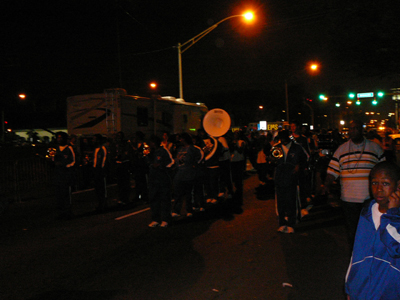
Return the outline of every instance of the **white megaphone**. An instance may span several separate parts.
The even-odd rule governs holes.
[[[217,137],[223,136],[229,129],[231,125],[231,119],[229,115],[225,110],[217,108],[211,110],[204,116],[203,123],[203,127],[204,129],[210,136]]]

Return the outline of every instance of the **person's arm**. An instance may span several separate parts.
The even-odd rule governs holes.
[[[388,209],[386,213],[382,215],[381,220],[381,225],[378,230],[380,231],[380,239],[386,247],[387,251],[391,257],[398,259],[400,258],[400,189],[391,194],[389,197]]]
[[[326,177],[324,184],[321,185],[321,187],[322,195],[329,194],[330,190],[330,188],[332,184],[335,179],[335,177],[331,174],[327,174]]]

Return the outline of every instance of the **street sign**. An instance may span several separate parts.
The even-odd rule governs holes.
[[[374,97],[374,93],[372,92],[368,92],[366,93],[357,93],[357,98],[370,98]]]

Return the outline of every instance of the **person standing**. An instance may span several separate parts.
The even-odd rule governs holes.
[[[299,170],[306,155],[302,147],[291,139],[287,130],[279,131],[278,138],[279,136],[280,143],[275,146],[275,148],[280,148],[282,154],[275,158],[277,159],[274,179],[275,185],[277,205],[277,209],[279,217],[279,225],[278,232],[287,233],[294,233],[294,227],[296,223],[296,212],[298,211],[297,188],[300,173]]]
[[[103,137],[99,134],[95,134],[93,140],[95,148],[94,153],[93,161],[94,175],[94,186],[98,202],[98,206],[96,210],[97,212],[101,213],[105,212],[106,208],[106,199],[107,195],[106,184],[106,174],[107,150],[103,143]]]
[[[340,146],[335,152],[329,164],[325,181],[322,187],[324,194],[329,193],[329,189],[334,180],[340,177],[342,206],[344,213],[349,244],[352,248],[361,210],[363,206],[364,201],[369,198],[368,178],[371,170],[377,163],[385,160],[383,149],[376,143],[367,139],[363,135],[363,123],[358,120],[353,120],[349,126],[349,140]]]
[[[149,162],[149,176],[148,180],[149,194],[149,200],[152,217],[152,222],[147,226],[151,227],[155,227],[159,226],[164,228],[167,227],[170,219],[171,207],[171,188],[172,184],[169,169],[174,163],[171,153],[166,148],[161,145],[161,139],[156,136],[152,136],[149,143],[150,153],[147,158]]]
[[[296,121],[292,121],[290,125],[292,134],[291,137],[296,143],[303,147],[306,154],[300,164],[299,175],[299,189],[301,205],[300,218],[308,214],[307,206],[311,203],[311,175],[309,171],[309,158],[311,154],[308,138],[302,134],[300,130],[301,130],[300,123]]]
[[[389,130],[385,132],[385,136],[382,141],[384,153],[385,153],[386,160],[396,163],[396,146],[394,141],[390,136],[390,132]]]
[[[222,137],[218,137],[218,141],[222,147],[221,154],[219,158],[220,175],[219,186],[219,191],[218,198],[224,197],[227,190],[227,199],[231,199],[233,194],[233,187],[231,175],[231,156],[229,148],[229,145],[225,136],[220,136]]]
[[[349,299],[400,299],[400,221],[400,168],[395,164],[386,161],[378,164],[371,170],[370,177],[370,186],[372,195],[372,199],[363,207],[358,225],[353,253],[346,277],[345,291]]]
[[[116,173],[118,190],[119,204],[124,205],[128,203],[130,199],[130,193],[131,189],[130,182],[130,170],[129,147],[127,141],[125,140],[125,136],[123,132],[118,132],[116,135],[115,141],[112,146],[112,155],[113,161],[116,166]]]
[[[232,179],[235,189],[233,200],[234,204],[240,207],[243,205],[243,185],[244,173],[246,169],[246,159],[245,153],[247,144],[246,144],[244,135],[243,131],[236,131],[234,134],[234,138],[231,145],[231,167]]]
[[[193,216],[192,196],[192,192],[194,185],[194,181],[196,178],[196,171],[197,165],[201,158],[199,153],[193,145],[193,141],[191,136],[187,133],[183,133],[181,136],[181,144],[182,146],[178,149],[178,153],[176,158],[177,170],[174,179],[174,195],[175,201],[172,210],[172,216],[176,217],[180,216],[181,210],[184,202],[186,202],[186,208],[187,216],[189,217]]]
[[[73,179],[74,173],[73,167],[75,164],[75,154],[72,147],[68,145],[68,134],[60,131],[56,133],[56,138],[57,146],[55,154],[52,159],[55,165],[54,181],[55,183],[55,193],[57,200],[57,205],[59,212],[59,219],[71,219],[73,216],[72,209],[71,188],[73,183]]]

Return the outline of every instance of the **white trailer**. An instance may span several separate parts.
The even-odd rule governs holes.
[[[88,135],[101,134],[107,136],[111,136],[120,131],[124,132],[125,136],[132,136],[137,131],[141,131],[148,136],[155,134],[161,136],[164,131],[171,133],[194,132],[201,127],[201,122],[208,109],[203,103],[190,103],[180,99],[176,99],[172,97],[150,98],[128,95],[124,89],[107,89],[102,93],[73,96],[67,98],[67,126],[69,134],[84,135]]]

